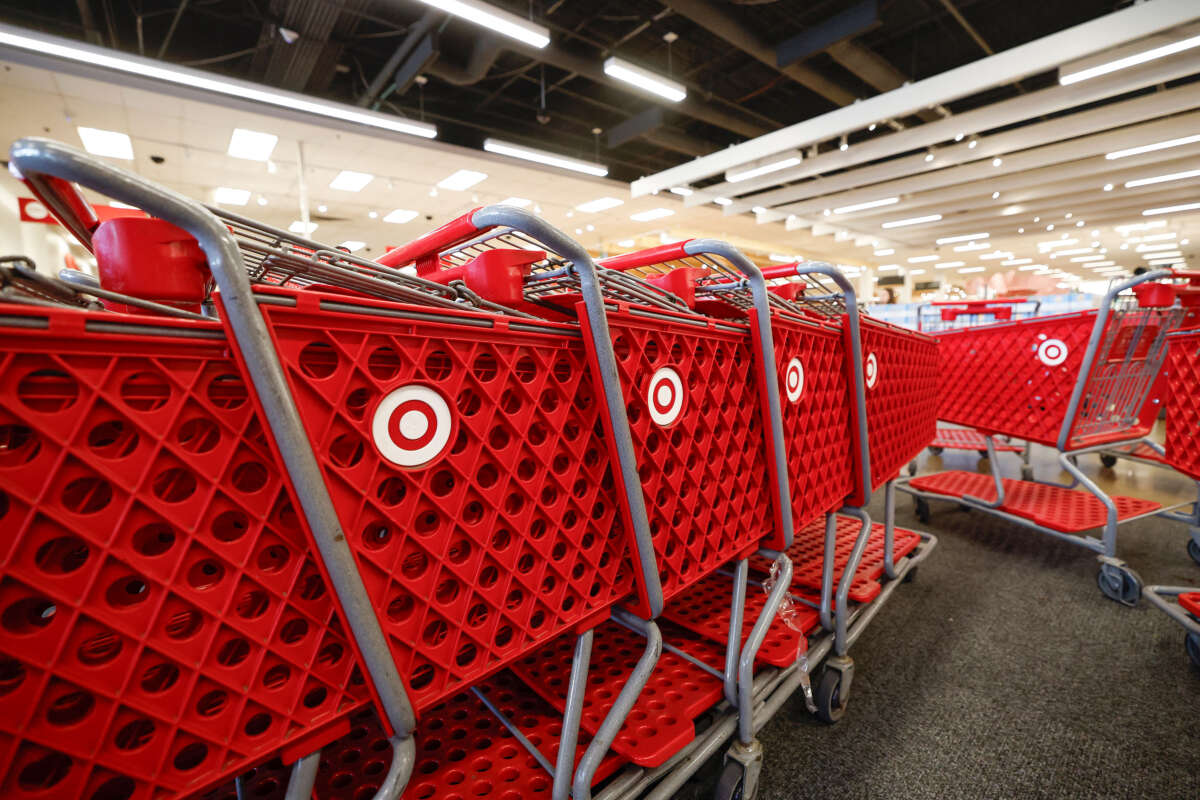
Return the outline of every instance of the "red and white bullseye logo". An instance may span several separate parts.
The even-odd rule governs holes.
[[[785,390],[788,401],[795,402],[802,396],[804,385],[804,371],[801,361],[797,358],[793,358],[788,362],[785,374]]]
[[[384,397],[375,411],[372,420],[371,431],[374,442],[381,455],[389,461],[401,467],[412,468],[425,465],[440,455],[450,440],[453,425],[449,406],[439,393],[425,386],[407,385],[394,390]]]
[[[1068,349],[1064,342],[1058,339],[1046,339],[1039,344],[1037,351],[1037,356],[1042,363],[1047,366],[1054,367],[1063,363],[1066,359],[1068,355]]]
[[[677,421],[682,411],[684,398],[682,382],[677,372],[669,367],[662,367],[655,372],[650,380],[647,398],[651,419],[660,426],[667,427]]]
[[[878,361],[875,353],[872,352],[867,356],[864,369],[866,386],[871,389],[875,387],[878,381]]]

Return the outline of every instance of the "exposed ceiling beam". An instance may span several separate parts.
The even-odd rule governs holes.
[[[1054,68],[1060,64],[1200,18],[1200,7],[1192,0],[1155,0],[1126,8],[1045,37],[805,121],[633,182],[630,189],[635,197],[679,185],[687,185],[748,162],[859,130],[882,120],[899,117]]]
[[[880,92],[892,91],[908,82],[909,78],[876,53],[860,45],[851,39],[847,39],[828,46],[826,51],[835,61]],[[917,116],[928,123],[950,115],[947,110],[944,114],[932,109],[922,109],[916,112]]]

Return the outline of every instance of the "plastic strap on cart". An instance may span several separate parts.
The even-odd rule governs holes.
[[[816,713],[817,709],[812,692],[809,665],[804,646],[806,639],[805,627],[802,623],[790,593],[784,593],[776,616],[790,628],[798,632],[800,636],[796,661],[806,705],[810,713]],[[780,569],[778,560],[772,560],[768,575],[760,583],[764,593],[769,595],[778,582]]]

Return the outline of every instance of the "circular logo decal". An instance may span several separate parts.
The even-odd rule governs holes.
[[[1068,355],[1068,349],[1064,342],[1058,339],[1047,339],[1038,345],[1037,354],[1040,361],[1047,366],[1053,367],[1062,364],[1066,359]]]
[[[876,355],[872,352],[867,357],[864,370],[866,386],[871,389],[875,387],[878,381],[878,361]]]
[[[445,448],[451,437],[452,421],[449,405],[436,391],[421,385],[408,385],[397,388],[385,396],[374,412],[371,427],[372,439],[383,457],[396,465],[407,468],[423,466],[437,457]]]
[[[797,358],[793,358],[788,362],[785,374],[785,390],[788,401],[795,402],[799,399],[803,392],[804,384],[804,373],[801,361]]]
[[[647,398],[651,419],[660,426],[667,427],[676,422],[681,413],[684,399],[682,382],[677,372],[669,367],[661,367],[653,375],[650,381]]]

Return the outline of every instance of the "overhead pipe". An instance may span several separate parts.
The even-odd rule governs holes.
[[[366,90],[356,101],[356,105],[365,108],[372,105],[404,61],[415,48],[422,38],[431,31],[443,15],[435,10],[429,10],[416,22],[410,27],[407,34],[380,71],[374,77]]]

